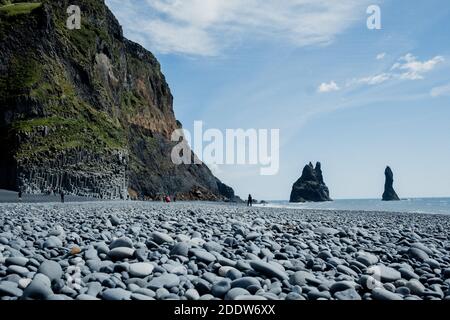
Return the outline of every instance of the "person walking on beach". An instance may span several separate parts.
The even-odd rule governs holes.
[[[20,201],[22,201],[22,190],[19,190],[18,195],[19,202]]]
[[[253,203],[253,199],[251,195],[252,194],[249,194],[247,204],[248,207],[252,207]]]
[[[64,192],[62,189],[60,192],[61,203],[64,203],[65,199],[64,200],[65,196]]]

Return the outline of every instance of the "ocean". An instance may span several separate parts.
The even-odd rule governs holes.
[[[400,201],[386,202],[376,199],[372,199],[336,200],[331,202],[313,203],[290,203],[287,201],[270,201],[265,205],[259,205],[261,206],[281,208],[300,209],[340,210],[357,211],[374,211],[415,213],[440,214],[450,215],[450,198],[413,198]]]

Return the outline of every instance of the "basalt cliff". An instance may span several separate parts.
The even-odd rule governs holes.
[[[301,177],[294,183],[291,194],[290,199],[290,203],[315,202],[320,202],[331,201],[329,194],[329,190],[324,181],[321,167],[321,163],[317,162],[315,169],[312,163],[310,163],[304,167]]]
[[[399,201],[400,199],[393,187],[394,180],[394,176],[392,170],[388,165],[385,171],[385,183],[384,192],[382,196],[382,200],[385,201]]]
[[[216,200],[234,199],[234,191],[214,177],[206,165],[174,165],[170,157],[174,143],[170,141],[172,132],[181,127],[174,114],[171,92],[156,58],[143,47],[124,38],[121,26],[102,0],[50,1],[8,4],[12,1],[0,0],[0,141],[1,145],[0,166],[0,188],[18,190],[28,193],[39,193],[51,190],[62,190],[69,194],[107,199],[135,198],[156,199],[165,194],[176,195],[177,199]],[[66,26],[69,5],[78,5],[81,10],[81,28],[72,30]]]

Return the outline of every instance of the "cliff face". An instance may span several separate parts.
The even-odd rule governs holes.
[[[155,57],[141,46],[124,38],[121,26],[103,2],[99,0],[59,1],[44,0],[20,8],[13,6],[0,7],[0,128],[2,151],[0,158],[0,187],[34,193],[60,189],[72,194],[113,199],[124,198],[129,194],[133,197],[155,198],[162,194],[178,194],[178,199],[198,199],[217,200],[225,198],[222,185],[205,165],[176,166],[171,162],[170,153],[173,146],[169,136],[180,126],[174,115],[172,95]],[[81,30],[70,30],[66,27],[67,9],[72,4],[80,5],[82,15]]]
[[[301,177],[294,183],[291,194],[290,198],[290,202],[296,203],[303,202],[318,202],[331,201],[329,194],[329,188],[325,185],[321,168],[321,164],[317,162],[315,169],[312,163],[310,163],[304,167]]]
[[[394,179],[393,178],[393,173],[390,167],[388,166],[385,171],[385,183],[384,192],[382,198],[383,201],[399,201],[400,199],[394,189],[393,186]]]

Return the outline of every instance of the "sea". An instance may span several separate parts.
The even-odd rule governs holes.
[[[270,201],[266,204],[258,206],[292,209],[309,209],[332,210],[355,211],[367,211],[412,213],[439,214],[450,215],[450,198],[412,198],[399,201],[386,202],[379,199],[359,199],[337,200],[329,202],[313,203],[290,203],[287,201]]]

